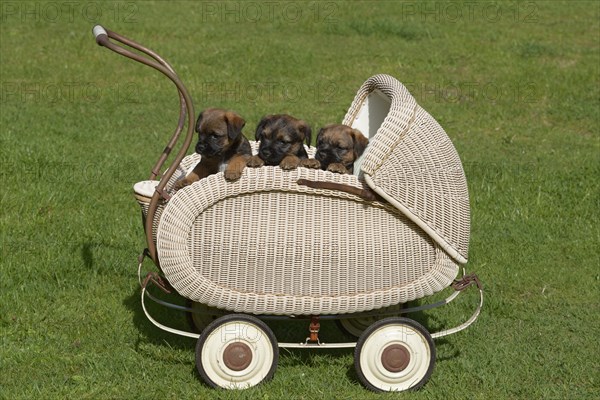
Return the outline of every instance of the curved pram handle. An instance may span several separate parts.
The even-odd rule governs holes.
[[[157,266],[158,259],[153,238],[153,220],[160,199],[169,180],[186,154],[192,141],[195,115],[192,101],[187,90],[171,66],[155,52],[141,45],[130,39],[126,38],[99,25],[95,25],[92,30],[98,44],[126,57],[152,67],[165,75],[174,83],[177,88],[180,100],[180,114],[177,127],[168,144],[152,169],[150,180],[155,179],[159,174],[160,169],[176,144],[185,124],[187,113],[187,132],[184,142],[171,165],[162,177],[151,200],[145,222],[146,233],[149,255]],[[140,55],[110,41],[110,38],[139,51],[151,58]]]
[[[173,68],[161,57],[153,51],[141,45],[114,32],[110,31],[99,25],[93,27],[93,33],[99,45],[109,48],[114,51],[129,58],[132,58],[137,61],[156,68],[155,64],[149,60],[118,46],[109,41],[109,37],[140,51],[150,56],[169,71],[173,76],[178,77]],[[165,150],[155,165],[152,169],[152,173],[149,180],[152,180],[160,174],[160,170],[164,162],[177,141],[185,123],[186,109],[185,95],[182,93],[186,91],[184,86],[182,91],[178,86],[180,101],[180,115],[177,128],[172,137]],[[172,77],[168,74],[166,74],[172,81]]]
[[[107,32],[102,26],[98,25],[97,25],[93,27],[93,33],[96,39],[96,41],[99,45],[100,43],[100,41],[104,41],[106,39],[102,38],[99,38],[100,35],[104,35],[108,37],[108,33]]]

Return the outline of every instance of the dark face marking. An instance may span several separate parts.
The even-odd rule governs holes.
[[[195,129],[198,134],[198,141],[194,150],[203,156],[209,158],[218,157],[238,143],[243,138],[242,131],[245,122],[240,116],[233,112],[221,109],[210,108],[204,111],[199,115]]]
[[[268,165],[274,166],[279,164],[286,155],[295,155],[302,159],[307,157],[303,144],[305,140],[310,144],[311,131],[309,126],[304,122],[288,115],[281,114],[279,115],[270,115],[263,117],[256,129],[255,137],[257,141],[260,141],[259,150],[259,157]]]
[[[322,170],[326,170],[329,165],[335,163],[339,163],[343,165],[351,172],[353,168],[353,164],[360,156],[364,151],[368,143],[368,139],[357,130],[345,125],[329,125],[321,129],[317,137],[317,152],[314,158],[320,162]]]

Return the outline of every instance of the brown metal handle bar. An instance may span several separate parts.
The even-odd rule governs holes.
[[[170,140],[160,157],[154,166],[153,166],[149,180],[153,180],[160,174],[160,170],[174,147],[185,124],[186,110],[185,100],[181,92],[179,92],[180,106],[180,113],[177,127]],[[118,41],[128,46],[147,54],[166,68],[173,74],[177,76],[176,73],[169,63],[155,52],[140,44],[121,35],[109,30],[106,30],[108,37]]]
[[[129,39],[123,37],[102,27],[97,25],[93,30],[97,43],[121,55],[149,66],[159,71],[171,80],[177,88],[180,98],[181,108],[185,107],[187,114],[187,134],[183,144],[172,163],[160,180],[160,181],[150,202],[145,223],[145,228],[149,254],[154,263],[159,267],[159,262],[153,238],[153,222],[155,213],[161,196],[168,181],[172,176],[180,163],[186,154],[192,141],[194,126],[194,112],[192,100],[187,90],[179,78],[173,71],[171,67],[155,53],[148,49]],[[131,51],[110,41],[109,38],[119,41],[148,55],[154,59],[147,58]],[[180,129],[179,124],[176,133],[169,143],[171,149],[179,137]],[[162,164],[171,150],[168,145],[157,165]],[[183,125],[182,120],[185,120],[185,111],[180,116],[181,128]]]
[[[96,35],[96,31],[94,31],[98,44],[108,47],[111,45],[116,46],[109,42],[106,46],[107,39],[101,34],[105,33],[108,37],[146,54],[155,60],[170,71],[173,75],[178,76],[169,63],[155,52],[140,44],[117,33],[96,25],[95,30],[101,28],[100,33]],[[160,157],[152,169],[149,180],[153,180],[160,174],[160,170],[175,145],[184,126],[185,122],[186,110],[185,99],[181,92],[179,92],[180,106],[180,113],[177,127],[170,140]],[[130,58],[133,53],[125,54],[112,48],[110,49]],[[146,64],[142,59],[135,60]]]

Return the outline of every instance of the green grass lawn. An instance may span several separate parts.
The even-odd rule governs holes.
[[[592,399],[600,397],[600,273],[599,228],[600,6],[598,2],[558,1],[506,2],[233,2],[5,2],[0,2],[0,116],[1,204],[0,211],[0,398],[11,399],[186,399],[401,399]],[[247,119],[245,132],[250,138],[262,114],[286,112],[309,121],[314,128],[341,120],[361,84],[373,74],[388,73],[406,84],[421,105],[439,121],[453,141],[463,161],[470,190],[472,225],[468,271],[479,273],[487,296],[481,318],[467,330],[437,341],[437,363],[430,381],[417,393],[373,394],[357,383],[351,350],[282,350],[274,380],[246,391],[216,391],[202,384],[195,371],[194,341],[162,332],[145,319],[141,309],[135,259],[145,245],[138,207],[131,193],[133,183],[145,179],[176,125],[179,105],[174,87],[156,72],[95,45],[90,28],[98,22],[155,50],[171,63],[192,94],[197,112],[209,106],[233,108]],[[472,293],[448,306],[417,317],[432,331],[457,325],[470,315],[478,298]],[[279,336],[304,335],[304,324],[274,324]],[[184,328],[185,315],[153,308],[160,319]],[[322,336],[339,338],[335,324],[323,323]]]

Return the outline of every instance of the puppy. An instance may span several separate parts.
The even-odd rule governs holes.
[[[302,160],[307,160],[308,156],[303,144],[304,141],[310,145],[311,139],[311,129],[307,123],[303,121],[286,114],[264,116],[258,124],[255,134],[255,140],[260,141],[258,155],[250,158],[248,162],[248,166],[256,168],[264,165],[275,166],[279,166],[285,170],[292,170],[298,167]]]
[[[368,139],[358,130],[345,125],[337,124],[332,124],[324,127],[320,130],[317,136],[317,150],[315,158],[320,164],[321,169],[337,173],[346,174],[353,174],[353,163],[361,156],[368,144]]]
[[[203,111],[199,116],[196,123],[195,130],[198,134],[198,141],[194,150],[202,156],[199,163],[188,176],[176,182],[175,189],[177,190],[212,174],[219,172],[221,168],[225,167],[224,174],[225,179],[230,181],[239,179],[252,153],[249,141],[243,136],[242,131],[246,121],[240,116],[232,111],[216,108],[210,108]]]

